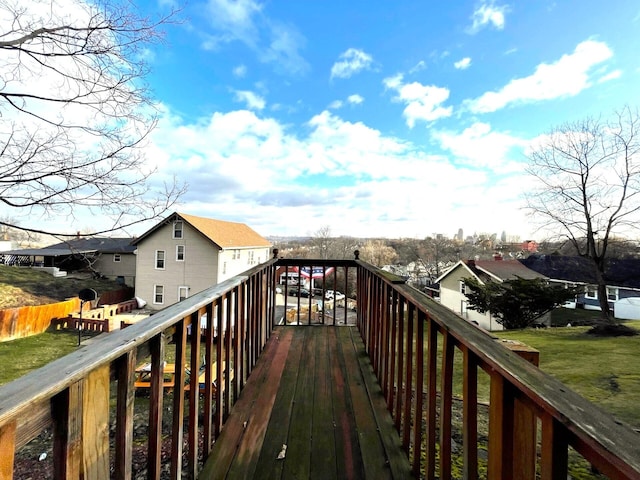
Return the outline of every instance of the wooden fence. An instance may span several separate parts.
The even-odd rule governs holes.
[[[46,331],[55,320],[68,318],[69,314],[79,312],[80,306],[80,300],[76,297],[65,301],[46,305],[9,308],[0,310],[0,342],[8,341],[42,333]],[[117,290],[101,293],[98,304],[105,305],[117,304],[133,298],[133,288],[122,288]],[[91,306],[87,303],[83,310],[88,310]],[[74,328],[71,324],[68,328]]]

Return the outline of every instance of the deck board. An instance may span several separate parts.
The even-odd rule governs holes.
[[[411,478],[409,465],[369,363],[357,329],[352,327],[312,326],[281,326],[276,329],[230,416],[199,479],[288,479],[299,478],[312,479]],[[287,448],[284,459],[277,458],[284,444]]]

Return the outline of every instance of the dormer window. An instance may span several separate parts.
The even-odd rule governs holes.
[[[179,239],[183,238],[183,222],[181,221],[175,221],[173,225],[173,238],[175,239]]]

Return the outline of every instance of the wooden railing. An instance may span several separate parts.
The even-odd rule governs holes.
[[[401,279],[358,262],[358,325],[394,421],[411,462],[414,474],[427,479],[451,479],[453,465],[461,465],[456,478],[567,480],[571,452],[576,451],[594,472],[600,472],[612,479],[640,479],[640,435],[601,410],[494,339],[484,331],[404,283]],[[486,407],[478,402],[481,372],[486,372],[489,401]],[[455,454],[452,449],[455,427],[461,430],[454,440],[462,445]],[[460,412],[463,420],[456,423],[455,418]],[[480,450],[489,457],[480,459]],[[489,431],[482,425],[486,417]]]
[[[275,259],[170,307],[133,326],[109,334],[67,356],[0,388],[0,480],[13,478],[16,451],[51,426],[53,449],[51,464],[53,478],[131,479],[134,473],[134,452],[143,441],[148,478],[167,478],[196,478],[275,325],[282,323],[305,325],[316,323],[339,325],[355,318],[394,421],[417,477],[449,479],[460,463],[456,478],[534,479],[567,479],[570,446],[591,465],[611,478],[640,479],[640,436],[503,346],[485,332],[405,284],[402,280],[360,261],[300,260]],[[278,304],[278,288],[287,290],[290,285],[276,285],[279,272],[317,266],[317,295],[325,299],[328,288],[352,295],[339,304],[328,302],[314,311],[315,298],[288,297],[285,306]],[[139,439],[139,402],[135,392],[136,366],[147,360],[151,363],[146,416],[142,426],[146,433]],[[171,392],[164,388],[164,364],[169,358],[175,365]],[[484,388],[483,376],[489,392],[488,407],[479,402],[479,391]],[[287,320],[287,309],[295,311],[292,321]],[[485,410],[489,431],[484,433]]]
[[[147,478],[159,479],[163,470],[169,470],[171,478],[195,478],[270,335],[275,319],[275,259],[169,307],[134,325],[105,335],[81,347],[75,352],[0,388],[0,480],[13,478],[17,452],[31,440],[51,430],[52,454],[45,462],[51,462],[51,477],[58,479],[129,479],[140,473],[133,470],[135,450],[141,442],[146,455]],[[150,362],[148,395],[141,399],[136,397],[135,382],[139,363]],[[169,358],[174,364],[171,381],[165,381],[165,365]],[[138,407],[142,403],[147,404],[145,420],[140,421]],[[134,438],[134,432],[140,431],[140,423],[144,432],[141,438]],[[170,421],[163,423],[163,414],[171,414]]]

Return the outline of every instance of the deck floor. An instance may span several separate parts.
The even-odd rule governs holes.
[[[354,327],[307,326],[303,327],[284,326],[276,328],[228,419],[199,478],[212,479],[360,479],[411,478],[409,463],[385,406],[381,390],[375,379],[358,330]]]

